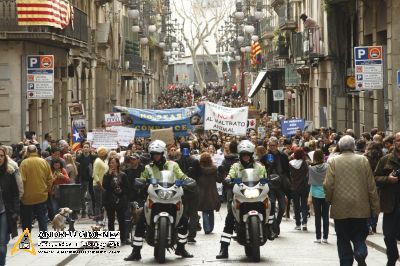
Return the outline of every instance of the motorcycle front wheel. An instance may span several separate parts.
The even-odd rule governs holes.
[[[251,256],[253,261],[255,262],[259,262],[260,260],[260,235],[259,224],[260,222],[257,216],[251,216],[250,219],[249,223],[250,239],[252,244],[251,249]]]
[[[159,221],[158,231],[159,229],[159,235],[158,244],[156,248],[155,246],[155,256],[157,260],[160,264],[165,262],[165,252],[167,247],[168,231],[168,218],[166,217],[160,217]]]

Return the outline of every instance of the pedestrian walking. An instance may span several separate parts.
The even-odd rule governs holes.
[[[199,197],[200,199],[197,211],[202,211],[203,227],[205,234],[209,234],[213,231],[214,227],[214,211],[218,211],[221,205],[216,185],[216,182],[223,182],[219,178],[218,180],[217,169],[213,162],[210,153],[205,152],[200,155],[200,172],[199,177],[197,182],[199,193]]]
[[[380,191],[380,200],[381,210],[383,213],[383,234],[386,247],[387,261],[387,266],[395,266],[399,256],[397,242],[400,236],[400,187],[399,183],[400,171],[400,132],[395,134],[393,151],[380,159],[375,171],[375,178]]]
[[[103,220],[102,201],[102,200],[104,189],[102,185],[104,175],[107,173],[108,169],[108,165],[105,163],[108,153],[107,149],[104,147],[98,147],[97,152],[98,158],[94,161],[93,168],[93,186],[95,197],[95,199],[94,218],[97,223]]]
[[[297,148],[294,152],[293,157],[294,159],[289,162],[290,166],[290,171],[291,187],[293,199],[295,219],[296,223],[295,230],[300,230],[307,231],[307,224],[308,212],[307,199],[309,191],[308,180],[308,166],[306,160],[306,156],[304,150],[301,148]]]
[[[315,214],[315,226],[316,238],[315,243],[328,243],[329,225],[329,205],[325,199],[325,192],[323,186],[323,184],[328,166],[328,164],[324,162],[324,153],[320,150],[316,150],[313,154],[313,163],[309,167],[309,173],[310,195],[311,196]],[[321,220],[322,218],[323,230],[323,235],[321,235]]]
[[[91,209],[94,213],[95,205],[95,199],[93,187],[93,164],[96,159],[95,155],[91,154],[91,147],[89,142],[83,142],[82,153],[78,156],[76,160],[79,164],[78,169],[78,179],[81,186],[81,192],[80,196],[81,202],[81,217],[85,219],[87,212],[86,201],[85,196],[87,192],[90,196],[92,204]],[[89,213],[89,215],[93,215],[93,213]]]
[[[379,201],[375,181],[367,159],[365,156],[355,154],[355,140],[348,135],[341,138],[338,143],[341,154],[330,159],[324,184],[324,188],[326,193],[326,200],[331,206],[331,210],[330,217],[334,219],[337,242],[338,253],[340,261],[340,265],[352,265],[355,258],[359,265],[366,265],[365,260],[368,253],[365,241],[368,235],[367,220],[372,214],[376,216],[379,212]],[[353,244],[354,250],[353,249],[351,243]]]
[[[0,147],[0,266],[6,265],[7,245],[10,239],[10,234],[12,238],[18,235],[17,230],[17,222],[20,208],[19,203],[19,191],[18,186],[16,181],[15,172],[8,164],[7,151],[5,147]]]
[[[128,241],[126,232],[127,228],[125,222],[125,212],[128,207],[128,201],[129,185],[127,177],[125,173],[120,171],[120,163],[119,159],[114,157],[108,161],[108,166],[109,170],[104,176],[102,183],[102,187],[104,188],[104,205],[106,210],[108,221],[108,231],[115,231],[115,213],[117,214],[117,218],[119,227],[120,235],[120,239],[122,244],[129,244]]]
[[[21,222],[23,231],[27,228],[31,231],[32,226],[33,214],[35,214],[39,224],[39,231],[47,231],[47,225],[48,219],[47,206],[48,192],[50,191],[53,181],[50,165],[44,159],[40,158],[37,152],[37,148],[34,144],[27,147],[27,158],[23,160],[20,166],[20,172],[24,186],[24,194],[21,200]]]

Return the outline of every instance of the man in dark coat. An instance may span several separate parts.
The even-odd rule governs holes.
[[[196,187],[194,191],[185,190],[183,202],[185,207],[184,210],[184,215],[189,218],[189,225],[188,242],[194,243],[196,242],[195,237],[196,237],[199,218],[197,211],[199,199],[198,196],[198,188]],[[190,156],[190,146],[188,142],[184,142],[180,144],[180,148],[182,156],[177,162],[182,171],[189,177],[197,181],[200,166],[198,160]]]
[[[221,164],[218,168],[218,175],[222,178],[220,179],[225,179],[228,174],[231,167],[234,163],[239,162],[239,156],[237,152],[237,145],[238,145],[236,141],[233,141],[229,143],[229,149],[228,153],[224,155],[224,159]],[[233,195],[232,192],[232,187],[228,185],[224,187],[227,202],[233,201],[232,200]],[[230,208],[228,208],[229,212]]]
[[[375,170],[375,179],[380,191],[380,204],[381,210],[384,214],[383,219],[383,233],[388,261],[386,265],[390,266],[395,265],[399,255],[397,243],[400,237],[400,185],[399,181],[400,163],[400,132],[395,134],[394,149],[392,152],[381,158]]]
[[[77,157],[76,162],[79,163],[78,172],[78,179],[81,186],[81,214],[83,219],[86,215],[86,206],[85,195],[88,191],[91,198],[92,205],[92,209],[94,210],[94,202],[95,204],[93,185],[92,175],[93,171],[93,164],[97,156],[91,154],[90,149],[90,143],[86,141],[83,145],[82,154]]]

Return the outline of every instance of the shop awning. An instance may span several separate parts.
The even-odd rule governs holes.
[[[253,84],[251,89],[248,95],[248,98],[251,98],[255,96],[260,89],[264,83],[267,77],[267,71],[260,71],[254,83]]]

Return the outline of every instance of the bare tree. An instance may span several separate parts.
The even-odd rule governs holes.
[[[182,33],[185,44],[189,50],[192,59],[194,72],[201,88],[206,88],[203,75],[200,70],[197,55],[198,50],[202,47],[207,54],[211,54],[204,44],[205,39],[210,36],[213,36],[217,31],[219,25],[227,15],[231,14],[234,7],[231,0],[174,0],[174,11],[182,21],[184,28],[188,29]],[[222,69],[220,70],[213,60],[210,60],[216,70],[218,76],[222,76]]]

